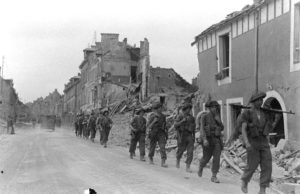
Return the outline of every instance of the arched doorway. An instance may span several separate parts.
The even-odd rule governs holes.
[[[288,138],[287,119],[287,115],[285,114],[279,113],[281,114],[272,114],[272,120],[276,122],[276,125],[273,132],[277,134],[275,135],[270,136],[270,143],[276,146],[277,146],[278,143],[280,139],[286,139]],[[278,92],[274,91],[268,91],[267,94],[266,98],[264,98],[264,106],[268,106],[270,108],[279,110],[286,111],[286,108],[283,99]]]

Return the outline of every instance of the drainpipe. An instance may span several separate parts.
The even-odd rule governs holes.
[[[260,17],[259,12],[260,14],[259,8],[257,8],[255,14],[255,91],[258,91],[258,76],[259,70],[258,72],[259,68],[259,21]]]

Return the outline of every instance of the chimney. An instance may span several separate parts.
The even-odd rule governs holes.
[[[127,43],[127,38],[124,38],[123,41],[126,45]]]
[[[106,51],[107,50],[115,50],[112,48],[118,45],[119,38],[119,34],[109,33],[101,33],[101,41],[102,49]]]
[[[114,41],[118,42],[119,40],[119,34],[111,33],[101,33],[101,42],[107,43],[108,42]]]
[[[253,0],[254,5],[255,4],[259,4],[262,0]]]

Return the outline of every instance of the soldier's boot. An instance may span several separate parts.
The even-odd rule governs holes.
[[[104,142],[104,148],[107,148],[107,144],[108,143]]]
[[[216,175],[218,174],[213,174],[211,178],[211,181],[215,183],[220,183],[220,182],[217,177]]]
[[[266,194],[266,187],[261,186],[258,194]]]
[[[241,189],[243,193],[248,193],[248,183],[242,180],[241,185]]]
[[[177,159],[176,164],[176,168],[180,168],[180,160]]]
[[[199,167],[198,174],[199,177],[202,177],[203,171],[203,167]]]
[[[150,164],[154,165],[153,158],[151,157],[149,157],[149,164]]]
[[[133,153],[130,153],[130,159],[133,159]]]
[[[192,173],[192,171],[190,167],[190,164],[186,164],[186,172],[191,173]]]
[[[134,158],[136,155],[134,151],[133,154]]]
[[[93,138],[91,140],[94,144],[94,138]]]
[[[167,168],[169,166],[165,163],[165,159],[162,159],[161,162],[161,167]]]
[[[140,161],[141,161],[145,162],[146,160],[144,156],[140,156]]]

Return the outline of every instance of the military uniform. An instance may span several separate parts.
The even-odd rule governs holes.
[[[145,151],[145,146],[146,120],[143,116],[139,115],[136,115],[132,120],[130,124],[132,128],[131,131],[131,141],[129,150],[130,154],[131,159],[132,158],[135,152],[137,143],[138,141],[139,143],[140,158],[143,162],[144,161]],[[145,111],[143,110],[139,110],[135,113],[138,114],[141,112],[139,111]]]
[[[104,136],[102,130],[101,123],[104,116],[102,114],[101,112],[97,118],[96,123],[96,127],[98,131],[99,129],[100,143],[102,146],[103,144],[103,138]]]
[[[167,156],[165,148],[167,137],[168,139],[168,132],[166,128],[166,119],[165,115],[160,112],[152,112],[150,116],[148,122],[148,126],[153,123],[153,124],[150,128],[149,134],[150,144],[150,148],[148,156],[149,156],[150,162],[152,165],[153,163],[153,158],[155,151],[156,146],[158,142],[158,144],[160,148],[161,159],[162,161],[161,166],[164,167],[168,167],[165,163]],[[152,109],[157,109],[161,107],[161,104],[157,103],[153,105]]]
[[[75,130],[75,135],[78,136],[79,136],[79,116],[77,113],[74,124]]]
[[[84,138],[88,138],[89,136],[89,132],[87,124],[88,126],[88,118],[89,117],[85,116],[82,123],[83,127],[83,136]]]
[[[112,120],[107,116],[104,116],[101,120],[101,126],[102,132],[101,136],[103,136],[102,143],[103,145],[104,143],[104,147],[107,147],[107,143],[109,134],[111,129],[111,125],[113,124]],[[106,112],[107,114],[109,113],[107,112]],[[105,115],[105,112],[104,113]]]
[[[176,167],[179,168],[179,166],[180,160],[185,150],[187,150],[186,169],[188,172],[192,172],[190,170],[190,165],[193,159],[194,144],[195,138],[195,120],[193,116],[189,113],[188,114],[180,113],[177,117],[174,126],[177,131],[177,135],[178,147],[176,155],[177,161]],[[186,109],[191,108],[191,105],[187,105],[183,106],[182,110],[185,111]]]
[[[269,186],[271,180],[272,168],[272,157],[269,144],[268,136],[271,129],[271,123],[269,114],[260,109],[252,108],[244,111],[241,116],[241,122],[247,124],[246,130],[246,134],[251,147],[247,149],[247,165],[241,178],[242,182],[242,189],[244,193],[247,189],[247,185],[259,164],[261,169],[260,181],[260,185],[261,189],[259,193],[265,193],[265,188]],[[258,92],[253,94],[250,100],[251,104],[258,100],[263,98],[267,95],[262,92]]]
[[[207,139],[208,145],[203,145],[203,151],[203,155],[200,161],[198,174],[201,178],[203,169],[212,157],[213,157],[212,171],[212,179],[211,177],[212,182],[219,183],[219,181],[216,177],[217,174],[219,170],[220,164],[220,159],[221,151],[223,148],[223,143],[221,137],[221,131],[223,131],[224,127],[219,117],[217,120],[216,118],[212,112],[211,111],[202,116],[201,121],[201,125],[200,129],[201,137],[203,140],[203,144]],[[216,101],[212,101],[206,104],[207,108],[218,107],[219,105]]]
[[[15,134],[14,130],[13,121],[12,117],[10,116],[9,115],[7,122],[7,133],[10,134],[8,133],[12,134]],[[11,127],[11,131],[10,129]]]
[[[90,133],[90,137],[93,142],[96,134],[96,116],[95,118],[94,113],[92,113],[90,117],[88,122],[88,126]]]
[[[83,114],[80,114],[78,120],[78,136],[82,137],[83,133],[83,124],[84,118]]]

